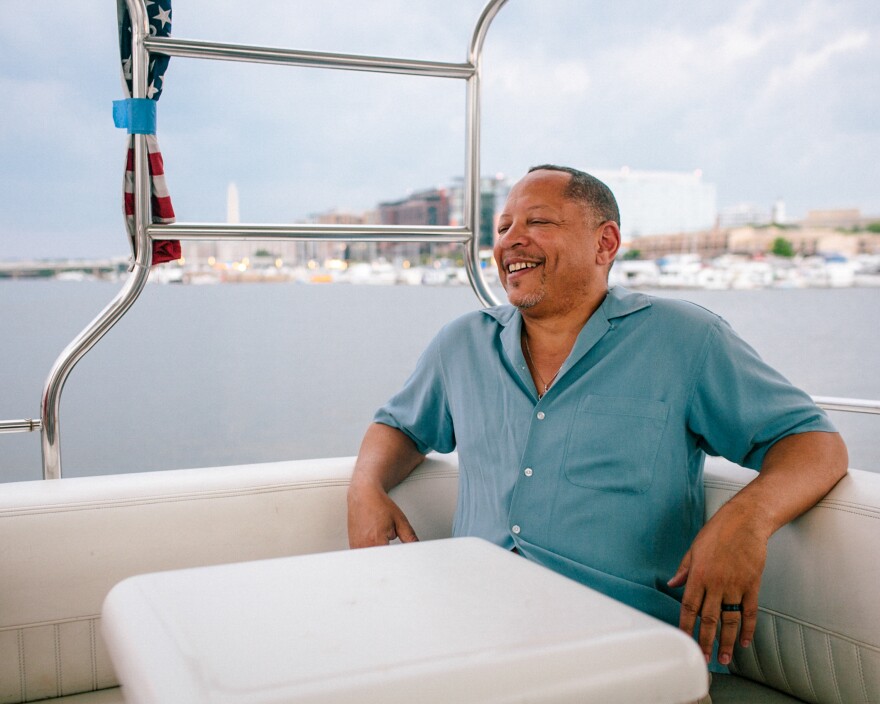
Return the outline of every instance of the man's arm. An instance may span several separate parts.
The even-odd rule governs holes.
[[[757,618],[759,589],[766,558],[767,542],[774,532],[816,504],[847,473],[848,459],[846,447],[839,434],[827,432],[806,432],[785,437],[774,444],[767,452],[759,475],[716,512],[697,535],[669,584],[673,587],[685,586],[679,627],[691,635],[697,617],[701,618],[699,642],[708,662],[720,619],[721,625],[718,659],[723,666],[730,662],[737,631],[741,624],[740,644],[747,648],[753,637]],[[741,614],[735,611],[721,611],[721,604],[742,604]]]
[[[349,543],[352,548],[385,545],[397,537],[403,542],[412,542],[418,539],[407,518],[396,504],[388,497],[388,491],[406,478],[425,457],[406,434],[392,427],[374,422],[367,431],[361,445],[348,493],[348,521]]]

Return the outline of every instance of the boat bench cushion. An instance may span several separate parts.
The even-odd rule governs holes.
[[[345,496],[354,459],[342,458],[49,481],[0,484],[0,702],[14,704],[114,687],[117,683],[99,633],[98,616],[105,595],[114,584],[131,575],[162,570],[342,549],[347,546]],[[760,600],[761,615],[752,648],[736,650],[732,670],[740,677],[721,680],[714,688],[721,703],[756,699],[755,686],[741,677],[809,702],[880,702],[880,604],[873,595],[880,571],[880,475],[853,471],[815,508],[778,532],[771,540]],[[433,456],[394,492],[422,540],[449,536],[457,493],[457,458]],[[754,472],[713,460],[707,464],[705,479],[708,516],[755,476]],[[81,701],[112,702],[118,690],[108,690]]]
[[[104,689],[61,697],[48,700],[54,704],[126,704],[120,687],[111,687],[113,688]]]
[[[126,577],[146,572],[347,549],[346,494],[354,458],[341,458],[270,463],[242,466],[0,484],[0,702],[12,704],[109,688],[117,683],[97,624],[103,601],[111,587]],[[422,539],[450,537],[457,492],[457,461],[453,458],[430,457],[393,494]]]
[[[713,674],[710,690],[712,704],[800,704],[804,701],[770,687],[736,675]]]
[[[861,703],[880,702],[880,601],[876,596],[880,573],[880,475],[851,469],[848,475],[815,507],[776,533],[771,539],[759,599],[759,618],[754,640],[749,648],[736,647],[730,672],[786,693],[806,702]],[[707,463],[704,479],[707,517],[756,476],[755,472],[714,458]]]

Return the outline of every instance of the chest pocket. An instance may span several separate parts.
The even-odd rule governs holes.
[[[581,487],[603,491],[631,493],[642,493],[648,490],[653,481],[655,464],[668,415],[668,406],[661,401],[618,397],[610,397],[590,395],[582,399],[574,416],[567,440],[564,464],[565,475],[571,483]]]

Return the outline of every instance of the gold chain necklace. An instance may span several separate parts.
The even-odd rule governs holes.
[[[538,392],[538,398],[541,399],[546,393],[555,380],[558,375],[562,365],[557,370],[549,381],[550,382],[545,382],[541,376],[536,364],[535,363],[532,356],[528,340],[528,334],[525,334],[523,337],[528,358],[535,373],[538,377],[538,379],[543,386],[543,390]]]

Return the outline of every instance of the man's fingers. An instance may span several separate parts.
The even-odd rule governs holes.
[[[707,594],[700,613],[700,625],[698,642],[708,664],[711,660],[715,640],[718,633],[718,627],[720,620],[720,603],[716,598],[712,598],[711,595]]]
[[[705,594],[704,590],[693,585],[689,584],[684,593],[681,605],[679,627],[690,636],[694,637],[694,630],[697,619],[700,615],[701,608]]]
[[[722,609],[720,614],[721,630],[719,639],[718,662],[723,665],[728,665],[732,659],[733,649],[741,621],[741,612]],[[721,604],[740,604],[741,598],[723,600]]]
[[[405,515],[401,511],[396,518],[396,529],[397,537],[404,543],[417,542],[418,538],[414,530]]]
[[[384,491],[378,490],[374,487],[367,486],[349,490],[348,502],[348,527],[350,547],[356,548],[386,545],[391,541],[398,538],[403,542],[414,542],[418,539],[409,521],[400,509],[388,496]]]
[[[667,586],[674,588],[683,586],[687,580],[691,558],[691,554],[689,550],[682,560],[674,576],[667,582]]]
[[[758,613],[758,591],[745,595],[742,602],[742,622],[740,634],[740,645],[743,647],[749,647],[753,639],[757,621]]]

